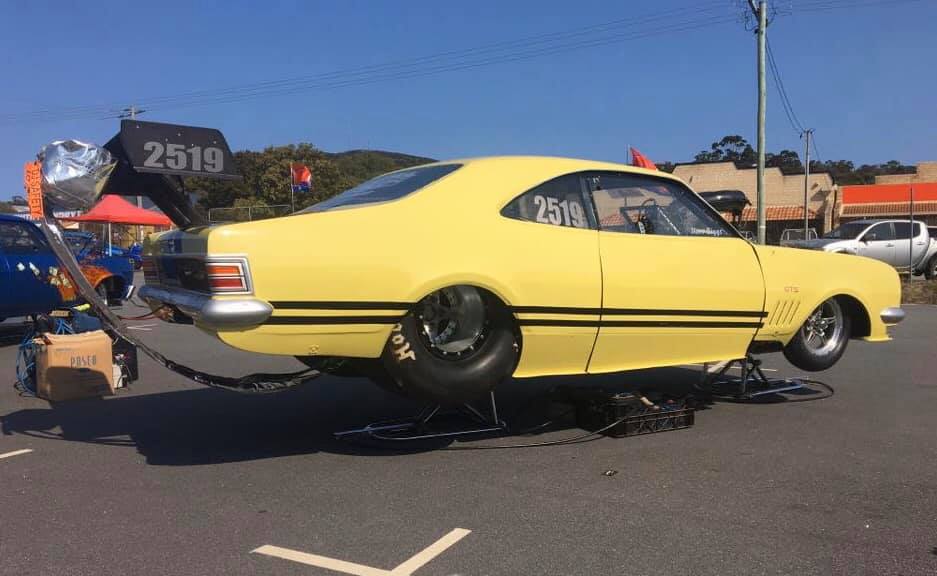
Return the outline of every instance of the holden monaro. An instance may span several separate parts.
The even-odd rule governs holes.
[[[413,396],[454,403],[477,397],[508,377],[598,373],[741,358],[747,354],[781,349],[793,365],[809,371],[825,370],[840,360],[849,339],[888,341],[887,327],[901,321],[899,277],[891,266],[861,257],[752,245],[685,184],[669,174],[610,163],[543,157],[497,157],[443,162],[387,173],[289,217],[169,232],[150,241],[144,266],[147,283],[140,296],[175,320],[190,321],[232,346],[249,351],[294,356],[313,366],[345,373],[350,369]]]

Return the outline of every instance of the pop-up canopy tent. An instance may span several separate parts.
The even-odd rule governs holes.
[[[62,219],[69,221],[107,223],[108,247],[112,244],[111,224],[143,225],[170,227],[173,223],[165,214],[135,206],[120,196],[107,194],[90,210],[86,214]]]

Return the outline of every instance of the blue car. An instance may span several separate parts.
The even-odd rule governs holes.
[[[64,237],[79,261],[89,257],[95,258],[110,257],[129,259],[134,270],[142,269],[142,246],[136,242],[128,249],[113,245],[109,247],[98,240],[97,236],[90,232],[69,230],[64,232]]]
[[[11,317],[46,313],[61,306],[76,303],[78,299],[74,287],[64,274],[54,254],[37,226],[31,222],[16,216],[0,214],[0,320]],[[106,298],[109,305],[118,305],[132,294],[133,287],[133,264],[127,256],[113,256],[99,255],[92,251],[83,254],[80,250],[76,253],[83,273],[99,294]],[[76,244],[69,242],[74,252]]]

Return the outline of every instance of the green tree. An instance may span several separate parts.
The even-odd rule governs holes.
[[[756,153],[749,143],[741,135],[731,135],[723,137],[720,141],[712,143],[709,150],[704,150],[698,153],[695,157],[695,162],[718,162],[731,161],[746,165],[755,163],[757,159]]]
[[[766,153],[766,166],[780,168],[783,173],[788,174],[804,173],[804,167],[796,151],[788,150],[783,150],[776,154],[772,153]]]
[[[357,150],[335,154],[325,153],[307,142],[293,145],[269,147],[261,151],[239,151],[234,154],[235,165],[242,179],[238,181],[194,178],[187,180],[187,188],[197,199],[199,205],[206,209],[237,206],[241,207],[265,205],[290,205],[291,183],[290,164],[294,162],[308,166],[312,173],[312,190],[308,193],[293,194],[296,208],[300,209],[328,198],[382,173],[432,161],[431,159],[390,152]]]

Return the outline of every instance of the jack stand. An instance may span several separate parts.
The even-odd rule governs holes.
[[[799,378],[777,379],[771,379],[767,378],[761,368],[762,361],[748,354],[745,358],[732,360],[716,364],[711,369],[706,364],[700,383],[695,387],[700,391],[711,396],[744,401],[750,401],[762,396],[807,389],[805,381]],[[737,377],[726,374],[735,366],[739,366],[741,370],[741,375]]]
[[[366,436],[378,440],[399,441],[429,440],[481,434],[502,433],[509,431],[505,421],[499,419],[494,392],[490,392],[490,415],[486,415],[471,405],[464,404],[454,409],[443,411],[440,405],[428,405],[415,417],[381,421],[369,424],[362,428],[343,431],[333,433],[334,438],[339,439],[350,436]],[[433,424],[446,416],[461,416],[463,421],[459,423],[452,423],[446,428],[434,428]]]

